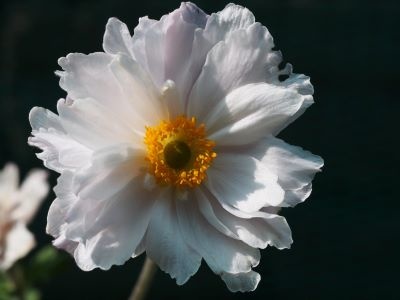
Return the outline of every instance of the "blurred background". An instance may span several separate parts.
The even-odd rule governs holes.
[[[399,83],[400,17],[400,2],[386,1],[249,0],[235,2],[249,8],[255,15],[257,20],[267,26],[274,37],[277,48],[283,51],[285,61],[293,63],[295,72],[309,75],[315,87],[315,104],[299,119],[279,136],[289,143],[301,146],[325,158],[324,171],[316,176],[312,195],[305,203],[283,212],[292,228],[294,241],[292,249],[280,251],[273,248],[263,249],[261,263],[256,269],[263,277],[256,292],[245,294],[229,292],[220,278],[212,273],[204,263],[199,272],[181,288],[169,276],[159,271],[148,299],[314,299],[400,299],[398,288],[399,272],[398,248],[400,223],[399,212],[399,195],[395,193],[399,178],[399,127],[400,100],[398,94]],[[180,6],[178,1],[142,1],[102,0],[90,1],[32,0],[20,1],[2,0],[0,8],[0,168],[8,161],[13,161],[20,165],[24,175],[30,168],[43,166],[26,142],[30,132],[28,113],[33,106],[42,106],[55,111],[56,101],[66,94],[59,86],[54,71],[58,69],[57,59],[71,52],[89,53],[101,50],[102,38],[107,18],[115,16],[127,23],[132,33],[139,17],[146,15],[156,19]],[[143,262],[143,256],[106,272],[102,271],[83,272],[76,267],[72,259],[68,257],[69,266],[65,272],[41,287],[44,299],[127,299]],[[46,213],[55,194],[51,193],[31,226],[41,247],[52,240],[45,233]],[[229,2],[210,0],[197,0],[196,4],[209,14],[222,9]],[[55,184],[57,174],[51,173],[51,185]]]

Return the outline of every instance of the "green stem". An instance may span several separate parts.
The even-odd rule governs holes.
[[[128,300],[141,300],[145,299],[146,296],[156,273],[157,269],[157,267],[154,262],[147,257],[141,271],[140,275]]]

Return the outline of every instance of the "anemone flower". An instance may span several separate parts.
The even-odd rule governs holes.
[[[66,99],[58,100],[57,114],[36,106],[29,114],[33,131],[28,143],[43,150],[38,156],[48,168],[60,173],[55,192],[57,196],[48,213],[47,232],[55,238],[54,245],[71,253],[82,270],[106,269],[144,253],[181,285],[197,272],[203,259],[215,274],[220,275],[231,291],[250,291],[255,289],[261,276],[251,269],[260,262],[260,250],[270,245],[280,249],[289,248],[292,242],[290,229],[284,217],[277,214],[281,207],[295,206],[310,196],[312,179],[323,163],[321,158],[276,138],[279,132],[303,113],[313,102],[313,88],[307,76],[292,73],[291,64],[279,69],[282,59],[280,51],[275,51],[272,36],[264,26],[256,22],[252,13],[244,7],[229,4],[220,12],[208,15],[192,3],[182,3],[181,7],[157,21],[142,17],[132,36],[125,24],[115,18],[108,19],[103,43],[104,52],[87,54],[72,53],[58,60],[63,71],[59,71],[60,85],[67,93]]]

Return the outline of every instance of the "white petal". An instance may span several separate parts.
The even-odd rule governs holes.
[[[58,238],[62,235],[64,235],[65,227],[67,225],[66,221],[69,211],[74,205],[77,200],[76,196],[73,192],[73,173],[69,171],[64,171],[60,176],[57,181],[57,185],[55,186],[54,191],[57,197],[52,203],[49,209],[47,219],[46,232],[54,237]],[[65,236],[61,239],[63,240],[58,241],[61,245],[65,240]]]
[[[71,200],[76,197],[74,205],[68,210],[68,214],[65,219],[68,224],[68,228],[66,228],[66,238],[74,240],[81,240],[88,236],[101,230],[101,223],[98,227],[97,221],[102,222],[104,215],[106,221],[107,213],[107,209],[113,208],[113,201],[126,201],[122,198],[126,197],[127,189],[135,188],[131,181],[139,181],[142,179],[136,179],[139,175],[144,162],[143,154],[126,146],[120,145],[101,151],[95,154],[91,167],[73,174],[72,178],[59,181],[60,187],[55,190],[57,197],[66,197]],[[140,184],[138,184],[138,192],[140,192]],[[121,193],[121,200],[117,199]],[[60,196],[57,192],[61,192]]]
[[[121,88],[125,82],[119,82],[111,68],[115,69],[120,63],[120,57],[104,53],[94,53],[87,55],[77,53],[73,53],[59,59],[60,66],[64,69],[64,72],[56,72],[60,77],[60,86],[67,91],[70,99],[92,99],[96,101],[108,110],[109,114],[117,118],[118,123],[124,122],[129,125],[133,117],[141,112],[134,113],[138,110],[136,101],[132,103],[132,98],[138,91],[126,96]],[[146,83],[141,89],[150,89],[152,86]],[[145,102],[149,99],[138,99],[142,102]],[[139,80],[143,74],[137,74]]]
[[[261,276],[257,273],[253,271],[249,271],[251,272],[235,274],[225,273],[222,274],[221,277],[224,281],[231,292],[245,292],[254,291],[257,287],[261,279]]]
[[[323,165],[323,158],[306,151],[299,147],[290,145],[279,139],[273,137],[269,137],[260,141],[252,146],[248,147],[247,153],[257,158],[272,172],[278,176],[278,182],[285,191],[285,196],[284,203],[280,206],[294,206],[299,203],[304,201],[310,195],[312,187],[311,183],[315,175]]]
[[[222,274],[222,272],[236,273],[249,272],[252,268],[258,264],[260,257],[259,251],[239,241],[226,236],[218,231],[207,222],[201,215],[196,204],[189,199],[188,201],[176,201],[180,227],[182,234],[191,247],[197,251],[205,260],[211,269],[217,274]]]
[[[204,121],[208,126],[209,138],[216,141],[218,145],[241,145],[250,143],[258,140],[266,135],[274,133],[285,125],[291,117],[295,115],[303,105],[307,97],[300,94],[295,90],[265,83],[259,83],[257,84],[249,84],[236,89],[227,95],[208,115]]]
[[[12,163],[8,163],[4,166],[3,170],[0,170],[0,192],[3,197],[6,198],[11,195],[17,190],[19,182],[19,173],[18,169],[16,165]]]
[[[237,239],[240,239],[238,235],[236,234],[219,219],[216,215],[214,209],[211,204],[209,198],[213,196],[212,195],[208,195],[200,189],[196,189],[194,192],[199,208],[199,210],[204,218],[208,221],[208,223],[215,227],[216,229],[227,236]]]
[[[86,165],[91,155],[92,151],[75,140],[71,136],[67,134],[65,130],[60,123],[59,116],[47,110],[38,107],[34,107],[29,114],[29,118],[32,128],[32,137],[28,138],[28,143],[33,146],[40,148],[43,152],[37,154],[37,157],[43,161],[45,166],[58,172],[62,172],[62,170],[75,170]]]
[[[79,243],[65,239],[65,236],[62,235],[58,237],[53,241],[53,245],[59,249],[61,249],[68,252],[70,254],[74,256],[74,253],[79,244]]]
[[[32,234],[28,231],[25,225],[21,222],[17,222],[8,232],[5,238],[5,248],[1,258],[0,259],[0,269],[6,270],[10,267],[19,259],[23,257],[29,253],[35,244],[34,238]]]
[[[241,6],[230,3],[221,11],[215,14],[212,14],[208,20],[206,28],[205,33],[208,39],[214,41],[215,43],[219,41],[224,40],[230,36],[234,31],[241,29],[245,29],[250,26],[255,22],[255,18],[253,14],[248,9]]]
[[[115,101],[122,97],[119,88],[108,67],[114,56],[104,53],[99,52],[86,55],[78,53],[73,53],[59,59],[59,65],[63,68],[64,72],[56,72],[60,77],[60,86],[68,92],[69,96],[73,99],[81,99],[90,98],[95,99],[103,104],[107,103],[115,105]]]
[[[108,269],[113,265],[121,265],[134,254],[145,233],[150,216],[150,211],[155,195],[142,188],[143,179],[138,174],[144,159],[141,153],[133,150],[116,147],[112,149],[105,150],[101,153],[96,153],[91,168],[81,170],[75,174],[67,173],[63,174],[55,190],[58,198],[52,205],[49,214],[47,231],[59,238],[55,241],[55,245],[63,248],[68,247],[69,251],[74,250],[74,256],[78,265],[84,270],[90,270],[96,267],[103,269]],[[69,244],[65,241],[76,242]]]
[[[25,222],[30,222],[37,211],[40,205],[49,191],[49,186],[47,182],[47,173],[42,170],[32,170],[23,182],[20,189],[18,193],[18,197],[19,201],[18,205],[12,212],[12,218],[15,220],[21,220]]]
[[[116,143],[127,143],[136,138],[138,139],[133,129],[123,123],[121,119],[111,113],[107,108],[96,101],[88,98],[71,101],[65,100],[67,101],[59,100],[57,108],[60,116],[60,120],[63,126],[70,136],[88,148],[94,150],[109,146]]]
[[[153,25],[159,21],[151,19],[150,20],[147,16],[139,18],[138,24],[134,30],[134,34],[132,37],[132,50],[134,58],[144,69],[148,70],[147,65],[147,58],[145,42],[146,33],[150,30]]]
[[[132,38],[130,34],[129,30],[125,24],[116,18],[110,18],[107,23],[103,41],[103,48],[106,53],[113,54],[117,54],[122,53],[126,55],[129,55],[133,57],[132,48]]]
[[[237,208],[246,212],[254,212],[265,206],[277,206],[283,202],[284,192],[277,182],[278,178],[272,173],[262,164],[257,160],[249,156],[243,155],[234,155],[227,153],[220,153],[213,163],[213,167],[208,170],[208,177],[205,184],[214,196],[220,200]]]
[[[272,38],[267,29],[258,23],[254,23],[245,29],[241,29],[233,32],[225,41],[221,41],[211,49],[207,56],[206,62],[199,77],[194,86],[190,96],[188,110],[189,115],[196,114],[199,118],[203,118],[223,97],[236,88],[249,83],[266,82],[278,82],[278,65],[281,60],[280,52],[272,51],[273,43]]]
[[[160,21],[154,21],[146,19],[141,19],[133,37],[133,49],[135,57],[150,74],[155,84],[161,88],[166,80],[171,80],[175,82],[177,87],[178,93],[181,98],[185,99],[195,79],[199,72],[193,72],[192,66],[197,63],[198,56],[192,55],[192,51],[196,51],[193,44],[195,32],[199,29],[204,28],[207,19],[207,15],[192,3],[182,3],[180,8],[169,14],[162,17]]]
[[[162,270],[168,273],[171,277],[176,279],[177,284],[181,285],[185,283],[192,275],[196,273],[201,263],[201,257],[194,248],[189,246],[182,235],[178,222],[177,214],[175,204],[172,198],[171,192],[167,190],[161,198],[157,200],[152,211],[152,215],[146,235],[146,253]]]
[[[166,109],[160,99],[160,95],[159,90],[155,87],[150,78],[148,73],[135,61],[127,56],[121,55],[117,55],[114,59],[110,66],[110,68],[114,76],[117,80],[123,95],[129,105],[131,122],[135,122],[133,128],[139,128],[144,131],[144,126],[147,125],[156,124],[161,120],[166,118]]]
[[[176,117],[184,115],[184,106],[183,99],[178,93],[175,82],[171,81],[172,80],[167,80],[164,84],[161,90],[162,101],[165,103],[168,108],[169,116],[170,120]]]
[[[227,204],[221,201],[221,203],[211,195],[206,193],[207,195],[206,199],[202,199],[203,205],[204,207],[207,202],[210,210],[207,215],[204,213],[204,209],[200,209],[202,213],[209,222],[217,229],[221,232],[240,240],[252,247],[261,248],[265,248],[269,245],[277,247],[278,249],[289,248],[292,242],[291,233],[290,229],[284,217],[264,212],[258,212],[248,213],[242,212]]]

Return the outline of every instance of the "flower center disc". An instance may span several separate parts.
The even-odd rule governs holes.
[[[188,145],[185,143],[181,141],[176,140],[169,143],[164,147],[164,157],[166,162],[171,168],[176,169],[182,169],[190,160],[191,155],[191,151]]]
[[[172,120],[166,121],[162,121],[159,125],[152,127],[146,127],[146,131],[144,141],[147,147],[147,154],[146,159],[149,163],[149,169],[156,179],[159,184],[172,185],[179,187],[197,187],[206,177],[206,171],[211,164],[216,155],[213,149],[215,145],[213,141],[206,139],[205,127],[203,123],[197,127],[195,118],[188,118],[181,116]]]

